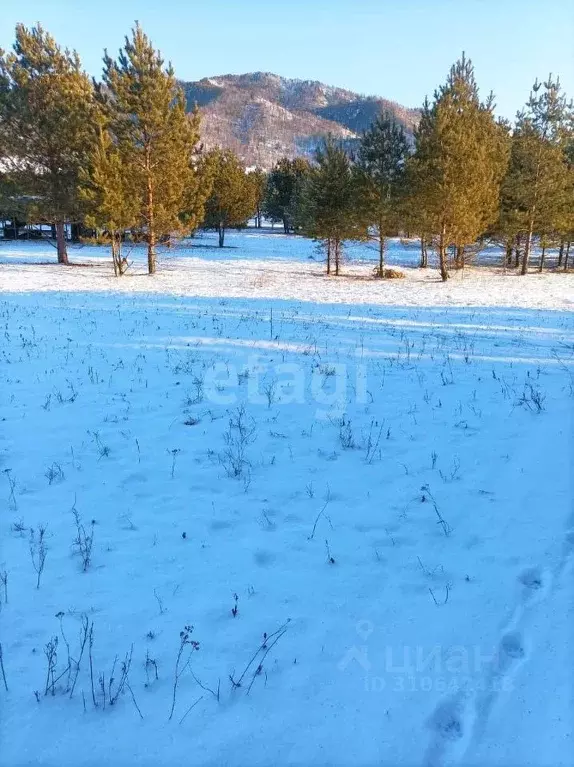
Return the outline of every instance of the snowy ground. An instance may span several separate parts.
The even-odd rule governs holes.
[[[374,254],[356,249],[344,280],[326,279],[305,240],[244,234],[229,237],[234,249],[191,248],[165,259],[156,278],[142,276],[142,254],[136,252],[130,278],[114,280],[100,250],[84,248],[72,256],[92,266],[64,269],[37,263],[54,257],[48,246],[0,244],[0,497],[3,511],[0,559],[0,639],[8,692],[0,678],[0,765],[27,765],[383,765],[564,766],[573,764],[574,532],[572,501],[574,358],[573,277],[549,273],[522,279],[482,266],[441,285],[433,272],[406,269],[406,280],[367,281]],[[418,255],[396,243],[388,261],[408,267]],[[38,587],[40,528],[48,548]],[[48,674],[46,648],[58,636],[53,672]],[[82,626],[93,629],[93,642],[80,651]],[[122,664],[131,653],[127,682],[122,686]]]
[[[131,266],[124,280],[114,279],[108,247],[70,247],[70,261],[84,265],[70,270],[46,270],[45,265],[55,261],[54,247],[47,243],[0,243],[0,289],[15,291],[100,291],[158,293],[162,295],[304,300],[323,303],[380,304],[399,306],[424,306],[441,305],[548,308],[574,309],[574,278],[561,272],[531,273],[527,280],[516,275],[514,270],[505,273],[501,267],[501,252],[493,247],[484,251],[478,260],[481,265],[453,273],[447,285],[439,285],[437,268],[418,269],[419,251],[416,241],[407,246],[397,240],[390,243],[386,257],[386,264],[403,269],[406,279],[383,281],[372,279],[373,268],[378,261],[378,252],[373,245],[355,244],[347,246],[343,275],[338,279],[326,280],[323,255],[312,241],[297,237],[249,231],[243,233],[227,233],[225,249],[217,248],[215,235],[205,233],[160,254],[158,273],[151,282],[146,275],[147,266],[144,248],[140,246],[127,251]],[[548,252],[547,263],[552,264],[556,254]],[[431,267],[436,266],[430,253]]]

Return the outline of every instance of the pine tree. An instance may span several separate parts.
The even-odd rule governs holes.
[[[560,242],[559,257],[558,267],[564,265],[564,270],[568,269],[569,256],[572,242],[574,239],[574,120],[570,120],[564,143],[564,154],[566,167],[565,174],[565,183],[561,209],[558,218],[558,234]]]
[[[407,159],[405,167],[404,184],[399,203],[399,216],[402,228],[411,235],[417,234],[420,244],[420,251],[419,268],[428,268],[428,249],[432,242],[433,224],[430,215],[425,214],[425,209],[421,204],[422,198],[422,190],[418,188],[420,178],[415,157],[411,154]]]
[[[295,209],[297,204],[297,194],[310,168],[308,161],[303,158],[290,159],[285,157],[278,161],[268,175],[266,190],[263,205],[263,213],[274,222],[282,222],[286,235],[294,228]]]
[[[4,121],[0,118],[0,220],[4,220],[9,217],[12,204],[12,199],[14,192],[7,172],[8,164],[10,160],[10,153],[8,147],[8,138],[6,134],[6,127]],[[2,106],[9,97],[10,89],[9,77],[6,70],[5,61],[5,51],[0,48],[0,115],[4,115],[6,106]]]
[[[421,217],[429,231],[435,237],[443,282],[448,278],[447,249],[451,246],[456,247],[460,257],[466,245],[474,242],[497,217],[500,185],[508,160],[508,143],[505,127],[494,119],[492,97],[485,102],[480,101],[472,64],[464,55],[451,69],[447,82],[435,92],[433,103],[425,101],[420,122],[415,134],[416,149],[410,165],[412,198],[410,203],[421,209]]]
[[[6,124],[0,119],[0,221],[5,221],[10,218],[14,228],[17,232],[17,224],[15,220],[18,213],[22,214],[21,205],[19,202],[19,191],[14,181],[8,172],[12,159],[12,154],[8,147],[8,137],[6,134]],[[4,53],[0,48],[0,116],[3,112],[1,102],[9,96],[9,83],[8,78],[2,68]]]
[[[253,185],[253,190],[256,208],[255,209],[255,223],[257,228],[261,228],[263,213],[263,206],[267,183],[267,174],[260,168],[257,168],[249,173],[249,180]]]
[[[512,140],[511,158],[502,188],[502,224],[509,236],[522,237],[524,244],[521,260],[521,275],[527,274],[534,235],[545,238],[559,229],[568,193],[568,164],[565,152],[566,128],[569,117],[569,108],[558,81],[550,78],[544,83],[535,83],[525,110],[519,113]]]
[[[396,122],[392,116],[380,115],[361,139],[356,165],[361,200],[360,204],[368,225],[374,228],[379,247],[379,258],[378,275],[384,278],[384,255],[386,238],[399,230],[400,204],[404,193],[406,162],[409,155],[409,147],[407,137],[401,125]]]
[[[1,89],[0,106],[0,123],[8,161],[8,178],[17,189],[16,196],[22,201],[27,200],[26,211],[28,219],[50,223],[55,227],[59,263],[68,264],[65,236],[65,223],[79,221],[82,215],[79,194],[79,175],[94,140],[94,120],[95,108],[92,83],[83,71],[77,54],[60,48],[52,37],[39,25],[30,29],[18,24],[12,53],[0,55]]]
[[[510,140],[510,146],[509,161],[505,175],[501,183],[498,221],[493,223],[488,232],[491,238],[497,240],[504,248],[504,267],[510,267],[513,263],[513,253],[518,254],[520,249],[520,234],[523,227],[522,221],[525,212],[514,193],[514,181],[519,173],[521,160],[519,154],[516,150],[516,137],[514,134]]]
[[[204,227],[218,231],[219,239],[219,247],[224,247],[225,232],[228,228],[244,226],[255,213],[257,204],[256,199],[255,187],[233,150],[224,150],[217,148],[208,153],[206,160],[212,175],[212,184],[211,193],[206,204]]]
[[[90,155],[89,164],[82,174],[82,195],[86,205],[86,214],[85,221],[88,226],[104,231],[110,242],[115,276],[122,276],[127,268],[127,261],[122,255],[122,243],[125,232],[139,223],[138,217],[140,210],[133,176],[128,165],[124,165],[118,145],[114,142],[103,115],[100,115],[97,140]]]
[[[197,156],[199,137],[199,115],[196,109],[192,115],[186,115],[184,94],[177,84],[171,65],[164,67],[164,60],[138,25],[127,38],[116,62],[105,52],[103,86],[99,91],[113,139],[117,146],[125,172],[131,175],[130,186],[134,191],[139,210],[138,214],[139,224],[147,244],[148,272],[152,275],[156,270],[156,246],[159,240],[169,238],[175,233],[191,232],[198,226],[203,216],[205,198],[208,192],[203,183],[197,168]]]
[[[366,239],[368,235],[365,219],[359,208],[360,198],[356,176],[353,171],[349,157],[340,144],[328,137],[322,146],[316,150],[315,161],[302,186],[299,207],[297,216],[304,234],[322,242],[326,250],[327,258],[327,274],[331,274],[331,266],[333,261],[335,275],[339,275],[343,252],[344,241]]]

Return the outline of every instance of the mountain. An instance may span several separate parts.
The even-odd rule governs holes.
[[[279,157],[310,156],[321,139],[329,133],[352,145],[381,111],[389,111],[411,133],[418,120],[418,111],[378,97],[366,97],[350,91],[325,85],[319,82],[288,79],[269,73],[256,72],[242,75],[226,75],[208,78],[193,82],[181,82],[190,111],[196,103],[202,114],[202,140],[207,148],[217,145],[233,149],[248,166],[258,166],[268,170]]]

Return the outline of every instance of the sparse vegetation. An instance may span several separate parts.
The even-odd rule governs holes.
[[[29,532],[29,551],[33,567],[37,575],[36,588],[39,589],[42,575],[44,570],[47,554],[46,531],[46,526],[39,525],[37,530],[31,528]]]
[[[269,171],[244,167],[239,151],[203,142],[201,119],[152,44],[137,24],[117,59],[105,55],[104,83],[90,83],[74,53],[61,50],[41,28],[18,30],[19,50],[0,59],[0,227],[56,240],[55,254],[64,260],[65,239],[82,238],[86,264],[77,270],[25,262],[47,244],[0,242],[0,262],[8,283],[0,298],[0,472],[5,515],[0,567],[2,705],[9,722],[23,722],[23,732],[6,732],[4,761],[17,764],[24,736],[30,762],[104,758],[100,729],[119,734],[116,758],[218,759],[260,763],[268,757],[269,732],[278,760],[312,761],[291,733],[343,701],[347,720],[337,737],[321,739],[320,762],[344,761],[346,732],[384,733],[382,741],[419,762],[454,763],[475,742],[474,721],[487,725],[498,694],[542,643],[521,635],[539,630],[529,606],[550,597],[559,617],[573,550],[570,510],[570,418],[574,385],[570,282],[572,261],[572,113],[553,77],[535,88],[527,109],[513,126],[496,119],[490,99],[481,102],[470,61],[463,56],[422,114],[414,138],[383,114],[362,140],[346,132],[326,140],[308,133],[308,159],[285,157]],[[251,134],[247,123],[269,110],[255,83],[236,136]],[[306,82],[283,94],[285,118],[311,125],[291,107],[314,87]],[[332,90],[316,89],[318,121],[341,115]],[[375,736],[355,751],[364,761],[390,761]],[[231,76],[201,86],[209,107],[233,81]],[[68,726],[69,759],[42,727]],[[280,230],[242,229],[250,215],[270,217]],[[290,152],[280,136],[251,152]],[[358,125],[362,103],[346,103],[347,119]],[[98,258],[109,245],[117,281]],[[69,90],[65,108],[44,97],[52,77],[56,102]],[[544,272],[522,281],[524,266]],[[496,636],[512,615],[513,632]],[[69,138],[71,155],[62,154],[62,135]],[[182,256],[161,265],[159,253]],[[425,731],[423,751],[412,736]],[[559,620],[551,635],[561,641]]]

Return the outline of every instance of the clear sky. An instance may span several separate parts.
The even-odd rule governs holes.
[[[512,118],[526,100],[534,79],[558,73],[568,94],[574,98],[574,0],[64,0],[23,0],[4,3],[0,15],[0,47],[11,47],[15,23],[21,21],[29,26],[39,20],[63,46],[76,47],[89,74],[99,76],[103,48],[115,54],[136,18],[166,58],[172,61],[178,78],[191,80],[219,74],[268,71],[289,77],[318,80],[365,94],[375,94],[415,107],[444,80],[451,65],[464,49],[473,61],[482,95],[494,90],[499,114]]]

